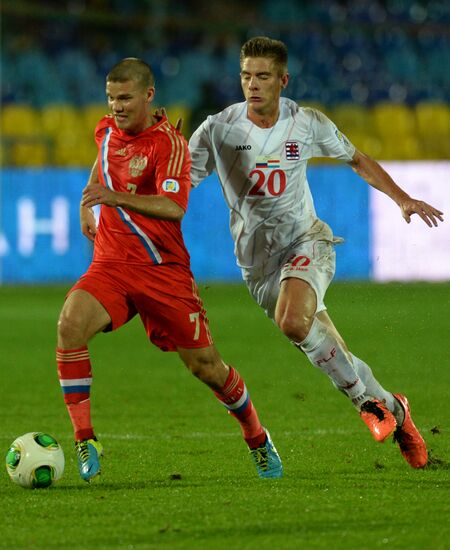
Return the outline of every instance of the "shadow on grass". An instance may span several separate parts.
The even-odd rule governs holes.
[[[56,485],[51,488],[52,491],[70,492],[73,491],[119,491],[123,490],[132,491],[150,490],[180,488],[186,489],[193,488],[201,488],[207,486],[208,483],[195,482],[183,480],[166,480],[141,480],[137,481],[105,482],[100,480],[88,483],[82,481],[64,485],[60,484]]]

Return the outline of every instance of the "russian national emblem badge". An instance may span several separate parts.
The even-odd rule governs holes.
[[[148,162],[148,157],[141,155],[136,155],[131,158],[129,164],[129,174],[133,177],[137,177],[141,176],[146,167]]]

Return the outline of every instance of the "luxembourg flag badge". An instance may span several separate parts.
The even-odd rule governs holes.
[[[280,167],[280,159],[278,158],[273,158],[266,156],[258,156],[256,160],[256,168],[271,168],[271,169]]]

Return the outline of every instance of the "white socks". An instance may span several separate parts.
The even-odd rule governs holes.
[[[385,403],[389,411],[394,412],[394,403],[395,399],[392,393],[386,391],[378,382],[374,377],[371,368],[363,361],[352,354],[353,365],[360,378],[364,383],[367,389],[367,393],[380,401]]]
[[[351,353],[354,367],[359,376],[367,388],[367,393],[382,402],[384,402],[388,410],[393,413],[398,425],[402,426],[405,417],[403,408],[393,394],[385,390],[374,377],[371,368],[363,361]]]
[[[362,360],[350,353],[352,360],[351,362],[333,334],[328,331],[327,326],[316,317],[313,322],[309,334],[303,342],[294,344],[304,352],[312,364],[329,376],[335,386],[352,400],[353,404],[358,407],[369,398],[374,398],[385,404],[389,411],[393,413],[400,426],[403,421],[404,416],[402,408],[392,394],[384,389],[375,378],[370,367]]]
[[[296,345],[302,349],[312,364],[321,370],[329,376],[337,388],[345,393],[352,401],[355,406],[362,404],[367,398],[365,385],[361,380],[351,362],[340,345],[333,335],[328,330],[325,324],[324,324],[316,316],[306,339]]]

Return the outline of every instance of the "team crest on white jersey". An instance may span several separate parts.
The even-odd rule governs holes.
[[[299,142],[297,141],[287,141],[285,144],[285,149],[286,159],[289,160],[299,160],[300,158],[300,149]]]
[[[132,157],[129,163],[129,174],[133,177],[137,177],[141,176],[146,167],[148,162],[148,158],[143,155],[137,155]]]
[[[180,188],[179,182],[177,180],[171,179],[167,179],[163,181],[162,186],[163,191],[167,192],[178,193]]]

